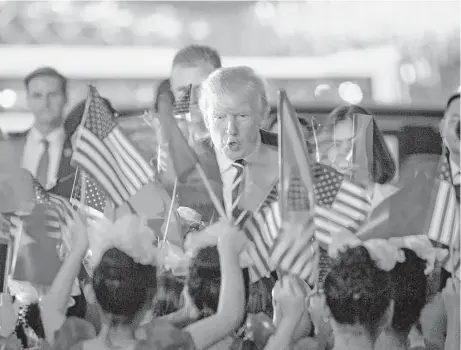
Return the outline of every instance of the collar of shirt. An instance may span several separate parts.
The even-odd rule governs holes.
[[[53,187],[56,183],[58,175],[60,162],[66,136],[64,129],[61,127],[54,130],[45,137],[46,140],[49,141],[49,157],[48,179],[46,189]],[[37,170],[44,148],[41,142],[44,138],[43,135],[36,129],[32,128],[27,135],[22,160],[22,167],[30,171],[34,177],[36,174]]]
[[[215,151],[217,160],[221,175],[223,175],[227,173],[231,170],[233,169],[232,165],[234,161],[228,159],[225,155],[215,148]],[[254,151],[251,153],[246,157],[243,159],[249,164],[254,163],[257,161],[261,144],[261,137],[259,133],[258,132],[258,137]]]
[[[450,160],[450,164],[452,177],[453,182],[455,185],[460,184],[461,180],[460,167],[452,160]]]
[[[60,144],[64,143],[65,139],[65,132],[63,127],[58,127],[60,128],[57,128],[51,132],[45,137],[35,128],[33,128],[29,131],[28,136],[28,142],[31,141],[38,144],[44,139],[45,139],[51,144],[49,145],[56,144]]]

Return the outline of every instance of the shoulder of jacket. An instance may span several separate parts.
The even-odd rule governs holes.
[[[261,143],[269,146],[278,147],[278,135],[275,133],[261,129],[260,131],[261,139]]]

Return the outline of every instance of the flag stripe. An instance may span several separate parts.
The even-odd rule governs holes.
[[[114,169],[112,165],[109,161],[111,154],[104,144],[96,138],[96,144],[92,144],[91,139],[95,138],[90,131],[84,130],[81,135],[82,135],[80,140],[73,155],[73,159],[78,163],[93,177],[104,187],[106,187],[109,178],[113,188],[112,190],[106,189],[112,197],[113,190],[115,188],[121,198],[128,198],[130,194],[129,190],[123,182],[124,175],[120,170]],[[86,164],[80,164],[79,159],[80,154],[86,159]],[[104,182],[99,178],[103,175],[107,178]],[[100,173],[93,173],[97,167]]]
[[[147,183],[155,177],[155,172],[149,164],[128,140],[125,135],[121,133],[121,132],[117,127],[113,132],[121,146],[122,146],[145,174],[144,182]]]
[[[113,154],[106,144],[89,131],[86,129],[82,136],[81,141],[81,147],[89,147],[91,151],[95,150],[99,152],[88,152],[87,148],[87,154],[90,160],[92,156],[102,155],[100,159],[94,159],[94,161],[102,165],[104,170],[111,171],[111,177],[116,177],[120,182],[121,186],[125,188],[128,193],[132,195],[135,193],[135,188],[129,181],[123,171],[119,166]],[[79,150],[79,147],[76,148]]]
[[[436,189],[436,196],[432,212],[430,224],[428,232],[429,238],[441,243],[448,245],[455,239],[455,235],[459,235],[459,213],[457,207],[457,202],[453,187],[448,182],[437,180]]]
[[[128,163],[126,157],[124,157],[122,153],[118,152],[112,152],[114,159],[116,163],[127,179],[127,183],[129,183],[133,189],[139,188],[143,186],[143,184],[136,173],[133,170]],[[119,147],[114,141],[113,135],[109,135],[104,141],[108,149],[113,149]]]
[[[121,188],[112,182],[113,178],[108,176],[106,172],[100,168],[97,164],[88,159],[83,152],[78,152],[80,153],[74,156],[75,161],[80,164],[82,168],[92,174],[105,189],[114,202],[118,205],[122,204],[125,198],[129,197],[128,193],[124,187]]]

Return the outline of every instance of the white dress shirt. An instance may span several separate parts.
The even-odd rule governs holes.
[[[49,189],[54,186],[57,180],[60,162],[65,140],[65,132],[62,127],[54,130],[45,137],[36,129],[32,128],[27,135],[22,158],[22,167],[31,172],[34,177],[36,176],[39,164],[44,151],[44,146],[42,142],[45,138],[49,143],[49,163],[47,177],[47,184],[44,188]]]

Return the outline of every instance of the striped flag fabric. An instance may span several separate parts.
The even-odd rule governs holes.
[[[77,179],[70,201],[74,208],[78,208],[84,213],[88,214],[92,219],[103,218],[106,205],[106,193],[99,184],[95,181],[87,174],[86,175],[82,169],[78,169],[76,175]],[[82,188],[85,187],[84,202],[82,203]]]
[[[191,117],[190,106],[191,101],[192,85],[189,85],[184,91],[180,98],[175,102],[173,112],[175,119],[188,121],[189,122],[191,121]]]
[[[278,105],[278,124],[279,128],[278,135],[279,152],[280,190],[279,202],[281,221],[295,221],[303,226],[313,226],[313,209],[315,205],[313,182],[309,161],[309,153],[298,118],[284,90],[280,90]],[[318,251],[313,235],[304,229],[301,234],[295,230],[287,230],[281,229],[271,249],[271,260],[281,271],[296,275],[305,280],[315,271],[313,267]]]
[[[64,198],[46,191],[36,179],[33,179],[33,188],[37,205],[38,204],[48,204],[48,209],[46,213],[45,221],[50,233],[61,233],[62,230],[68,228],[74,219],[74,211],[69,201]]]
[[[249,268],[250,278],[252,283],[270,275],[270,273],[276,269],[276,264],[272,263],[271,254],[272,248],[280,230],[281,224],[279,197],[277,186],[275,186],[259,210],[255,212],[246,211],[243,218],[238,225],[244,232],[248,238],[254,245],[248,247],[244,254],[251,260],[252,264]]]
[[[461,263],[460,256],[460,212],[459,205],[457,201],[455,189],[453,185],[452,174],[447,154],[445,151],[441,157],[438,166],[431,199],[428,215],[429,221],[427,234],[430,239],[447,246],[450,251],[450,256],[444,267],[450,272],[458,278],[460,278],[460,267]]]
[[[59,196],[48,193],[34,178],[33,185],[36,205],[33,210],[29,215],[20,217],[25,227],[20,234],[16,261],[13,273],[13,279],[20,281],[27,281],[31,283],[46,286],[50,285],[53,281],[62,264],[63,242],[68,251],[71,247],[70,225],[74,219],[74,212],[69,202],[65,199]]]
[[[320,244],[326,247],[331,243],[331,239],[330,232],[338,232],[347,229],[355,233],[365,221],[367,219],[372,208],[371,203],[368,197],[368,191],[363,187],[346,179],[344,175],[340,173],[333,168],[324,164],[316,163],[313,168],[314,178],[314,190],[316,198],[315,216],[314,220],[316,227],[316,237]]]
[[[447,157],[443,155],[440,160],[436,177],[434,184],[431,204],[428,215],[429,220],[428,233],[429,238],[437,242],[450,246],[459,239],[460,232],[459,211],[459,207],[457,203],[456,195],[451,176],[451,172]]]
[[[113,201],[115,205],[119,206],[124,203],[140,189],[154,179],[155,174],[153,169],[126,137],[118,126],[116,118],[107,104],[100,96],[95,87],[90,85],[84,113],[79,129],[76,143],[72,158],[72,164],[80,167],[99,183]]]

